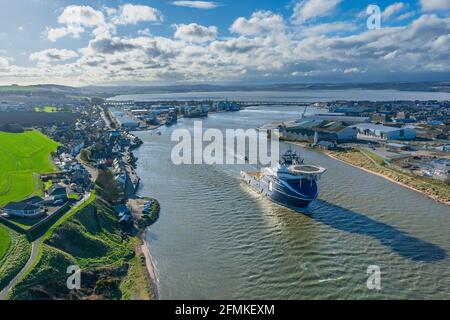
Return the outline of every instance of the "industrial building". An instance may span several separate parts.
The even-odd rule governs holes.
[[[291,125],[280,128],[280,134],[282,138],[289,140],[304,141],[314,143],[316,144],[321,141],[328,141],[338,143],[356,140],[357,136],[357,129],[353,127],[348,123],[340,121],[318,120],[312,120],[306,119]]]
[[[369,123],[363,123],[352,126],[357,129],[357,135],[358,139],[367,140],[403,140],[412,139],[416,138],[416,132],[414,128],[410,127],[401,127],[401,128]]]
[[[109,111],[111,115],[115,120],[120,127],[124,129],[135,129],[139,127],[139,123],[133,119],[124,112],[121,110],[114,108],[110,108]]]
[[[349,124],[368,123],[370,122],[370,117],[366,117],[348,116],[342,113],[324,113],[322,114],[317,114],[307,115],[303,116],[301,120],[316,120],[337,121],[344,122]]]

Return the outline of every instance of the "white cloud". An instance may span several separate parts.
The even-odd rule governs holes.
[[[69,84],[81,84],[123,81],[194,81],[259,80],[266,76],[268,81],[288,79],[315,81],[348,81],[370,79],[377,81],[388,76],[394,80],[405,79],[412,74],[424,79],[430,79],[430,75],[435,71],[441,74],[450,72],[449,54],[450,48],[450,18],[432,14],[425,14],[409,23],[394,27],[387,26],[375,31],[362,28],[350,21],[337,20],[288,26],[282,15],[266,11],[256,11],[249,17],[237,18],[230,27],[231,35],[220,37],[215,26],[203,26],[195,23],[175,25],[174,35],[165,37],[150,34],[150,29],[134,28],[136,35],[116,33],[112,19],[120,17],[120,8],[102,9],[105,14],[104,21],[94,26],[61,25],[51,39],[56,39],[69,32],[65,29],[78,27],[89,31],[90,42],[76,52],[62,49],[50,49],[33,53],[29,58],[38,63],[32,67],[19,67],[10,59],[0,58],[0,80],[9,82],[26,81],[47,82],[59,82]],[[403,11],[391,14],[391,19],[399,19]],[[8,55],[0,50],[0,57]],[[73,30],[71,36],[79,34]]]
[[[334,12],[337,6],[342,0],[304,0],[298,2],[294,7],[294,11],[291,19],[293,23],[297,24],[301,24],[313,19],[320,17],[328,16]]]
[[[172,5],[178,6],[194,8],[199,9],[213,9],[219,7],[221,4],[217,2],[205,1],[175,1],[171,3],[174,4]]]
[[[260,35],[269,33],[282,32],[285,27],[285,25],[283,17],[270,11],[258,11],[253,13],[249,19],[242,17],[237,18],[234,22],[230,28],[230,32],[238,33],[244,35]]]
[[[35,61],[39,63],[43,63],[47,64],[53,62],[58,62],[67,60],[78,57],[78,55],[75,51],[64,49],[57,49],[51,48],[53,49],[48,49],[37,52],[32,53],[30,56],[30,60]]]
[[[77,39],[81,34],[85,32],[85,28],[93,28],[105,25],[105,18],[102,12],[94,9],[89,6],[83,6],[71,5],[66,7],[58,18],[58,23],[65,26],[53,28],[47,28],[45,32],[44,32],[46,36],[52,43],[59,39],[66,36],[70,36]]]
[[[415,16],[416,12],[414,11],[411,11],[407,12],[403,14],[402,14],[395,18],[396,21],[400,21],[408,19],[414,16]]]
[[[121,6],[117,13],[117,16],[112,18],[112,22],[116,24],[126,25],[127,24],[136,24],[139,22],[158,22],[163,20],[163,16],[160,11],[152,7],[141,5],[126,4]]]
[[[52,28],[47,28],[46,32],[45,33],[47,37],[51,42],[55,42],[58,39],[69,35],[75,38],[77,38],[86,30],[82,27],[78,26],[66,26],[68,27]]]
[[[176,38],[191,42],[203,42],[215,40],[217,37],[217,27],[213,26],[206,27],[206,26],[199,25],[195,23],[192,23],[187,25],[185,24],[175,25],[176,29],[174,36]]]
[[[309,27],[306,27],[302,26],[302,28],[298,31],[304,36],[310,36],[316,34],[325,34],[339,32],[347,32],[356,30],[358,28],[356,25],[346,22],[335,22],[331,23],[326,23],[313,25]]]
[[[151,36],[151,33],[149,28],[144,28],[146,29],[138,30],[138,35],[145,36]]]
[[[396,58],[397,56],[397,50],[393,50],[395,51],[390,52],[383,57],[383,59],[388,60],[392,60]]]
[[[59,16],[58,21],[61,24],[63,24],[75,26],[79,26],[94,27],[104,23],[104,16],[102,12],[94,9],[89,6],[80,6],[72,5],[65,8],[62,14]]]
[[[4,58],[5,57],[0,57],[0,68],[7,68],[9,66],[9,62],[8,59]]]
[[[385,9],[382,13],[382,18],[386,20],[390,19],[390,18],[398,13],[403,10],[406,6],[403,2],[397,2],[393,4],[385,8]]]
[[[444,10],[450,10],[450,0],[420,0],[421,6],[423,11],[427,11]]]

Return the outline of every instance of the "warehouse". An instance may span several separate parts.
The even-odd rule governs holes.
[[[416,136],[416,132],[414,128],[410,127],[403,127],[401,128],[386,126],[378,124],[367,123],[358,124],[352,127],[357,128],[357,135],[358,139],[367,140],[401,140],[414,139]]]

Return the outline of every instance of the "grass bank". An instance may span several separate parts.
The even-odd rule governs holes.
[[[0,225],[0,244],[1,248],[0,257],[0,290],[7,286],[10,282],[26,264],[31,252],[31,245],[26,238],[25,235],[20,235],[14,231]]]
[[[142,257],[135,253],[135,247],[140,245],[140,240],[138,236],[123,237],[118,226],[117,218],[110,208],[102,202],[96,201],[75,212],[49,230],[42,238],[42,248],[40,259],[31,271],[13,290],[9,298],[13,299],[151,299],[150,287],[146,277],[145,269]],[[66,285],[67,277],[67,266],[76,265],[81,268],[81,290],[69,290]]]
[[[9,230],[4,227],[1,224],[0,226],[0,261],[1,261],[8,251],[10,247],[11,243],[11,236]]]
[[[372,152],[364,150],[353,150],[345,152],[327,151],[325,152],[334,158],[345,162],[383,177],[393,182],[421,193],[439,202],[450,205],[450,186],[444,182],[436,181],[404,172],[391,168],[385,160]]]

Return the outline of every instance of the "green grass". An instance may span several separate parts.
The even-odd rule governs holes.
[[[35,107],[34,111],[36,112],[40,112],[51,113],[58,112],[58,108],[50,106],[45,106],[43,107]]]
[[[362,150],[361,152],[366,155],[373,160],[378,164],[380,165],[384,165],[385,163],[385,159],[381,156],[373,152],[366,150]]]
[[[9,230],[4,227],[5,226],[0,225],[0,261],[1,261],[8,251],[10,247],[11,243],[11,236]]]
[[[48,180],[48,181],[44,183],[44,186],[47,191],[51,186],[52,188],[53,182],[52,180]]]
[[[70,193],[68,196],[69,200],[70,199],[78,200],[79,195],[76,193]]]
[[[17,274],[24,266],[28,260],[31,252],[31,245],[26,238],[25,235],[21,235],[13,231],[11,229],[9,233],[10,237],[10,245],[4,257],[0,259],[0,289],[3,289]]]
[[[133,278],[139,271],[133,248],[136,243],[136,238],[122,239],[118,227],[118,221],[114,214],[100,205],[89,202],[86,206],[67,215],[65,219],[53,227],[40,240],[39,257],[31,271],[26,274],[14,289],[10,297],[12,299],[69,299],[76,299],[89,297],[107,299],[142,298],[150,298],[145,285],[141,283],[137,294],[128,292],[138,287],[134,281],[142,281],[146,278],[142,275],[137,279]],[[66,269],[70,265],[79,265],[83,271],[82,291],[69,291],[65,285],[67,277]]]
[[[7,204],[8,202],[21,200],[31,195],[41,193],[40,187],[42,183],[37,183],[37,173],[54,172],[54,167],[50,160],[50,154],[56,150],[58,144],[38,131],[35,130],[22,133],[12,133],[0,132],[0,206]]]

